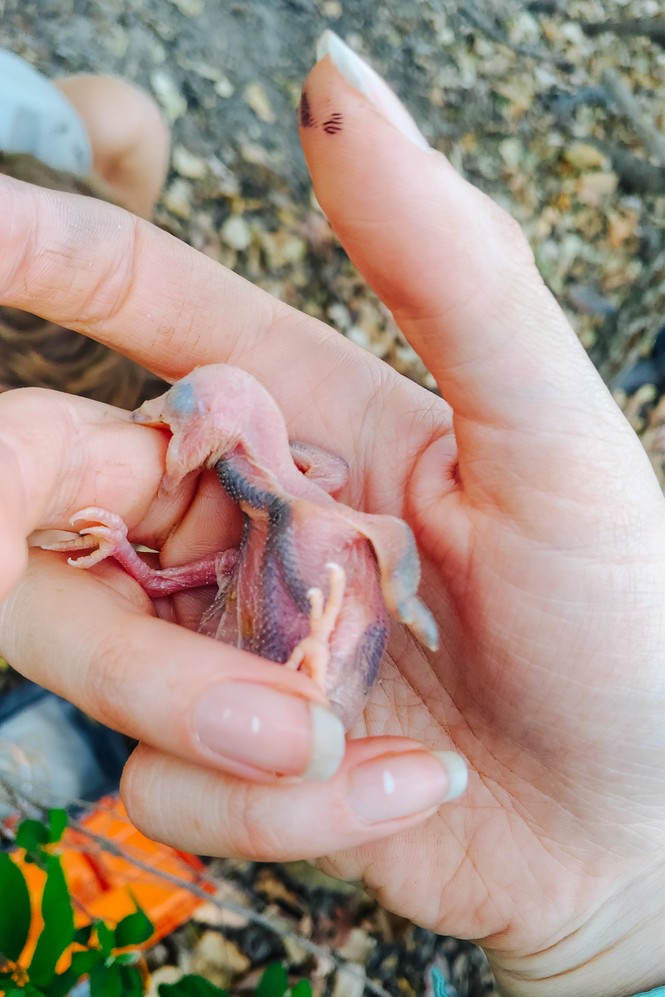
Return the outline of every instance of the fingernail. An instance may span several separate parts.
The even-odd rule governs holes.
[[[337,69],[347,82],[366,97],[379,113],[403,134],[422,149],[429,149],[430,146],[408,111],[382,78],[333,31],[327,28],[318,40],[316,48],[317,60],[321,61],[327,54]]]
[[[437,752],[412,751],[404,754],[380,757],[358,766],[349,776],[350,784],[349,802],[357,817],[364,823],[373,824],[418,814],[459,797],[465,790],[468,778],[468,771],[464,759],[456,753],[447,751]]]
[[[260,685],[230,682],[207,691],[195,709],[193,717],[194,732],[202,747],[222,761],[226,759],[257,767],[266,771],[320,781],[330,778],[337,770],[345,753],[345,738],[343,724],[333,713],[318,704]]]

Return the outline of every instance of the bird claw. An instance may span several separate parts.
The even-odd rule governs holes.
[[[80,568],[89,568],[112,556],[127,541],[127,528],[122,519],[115,514],[98,507],[88,507],[81,510],[71,517],[70,522],[73,525],[83,520],[92,520],[94,524],[81,529],[77,537],[44,546],[44,549],[65,552],[72,552],[82,550],[91,550],[90,554],[76,558],[68,558],[68,564]]]
[[[325,692],[327,672],[330,656],[330,641],[342,608],[346,584],[346,576],[342,566],[330,561],[326,566],[330,573],[329,592],[326,600],[320,587],[311,587],[307,593],[310,604],[310,633],[298,643],[285,663],[286,667],[303,671]]]

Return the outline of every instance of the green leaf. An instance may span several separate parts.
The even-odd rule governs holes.
[[[312,997],[312,990],[311,983],[306,980],[301,980],[290,990],[290,997]]]
[[[113,956],[114,961],[120,965],[127,966],[133,966],[137,964],[141,957],[141,952],[135,949],[128,952],[120,953]]]
[[[48,811],[49,831],[49,843],[56,843],[60,841],[65,830],[68,824],[68,814],[65,809],[55,808]]]
[[[115,931],[101,920],[94,923],[95,927],[100,951],[107,957],[111,954],[112,950],[115,946]]]
[[[7,960],[16,961],[24,948],[28,936],[31,920],[31,911],[29,891],[22,871],[12,860],[8,854],[1,852],[0,857],[0,935],[0,954]]]
[[[188,974],[173,984],[163,983],[158,985],[158,991],[159,997],[228,997],[227,991],[219,988],[198,975]]]
[[[30,980],[26,980],[21,983],[16,983],[10,992],[13,994],[19,994],[23,997],[44,997],[44,991],[34,986]],[[4,991],[0,991],[0,993],[4,993]]]
[[[95,967],[103,962],[105,958],[104,954],[97,949],[88,949],[73,953],[71,961],[71,970],[76,976],[77,982],[81,977],[90,973]]]
[[[140,972],[136,967],[121,966],[120,971],[122,986],[122,997],[141,997],[144,993],[143,980]]]
[[[88,946],[91,936],[95,926],[93,922],[78,928],[75,932],[73,940],[74,942],[83,946]]]
[[[46,997],[67,997],[73,988],[79,980],[79,976],[70,970],[55,976],[50,984],[38,992]]]
[[[123,918],[115,928],[115,947],[121,948],[131,945],[138,945],[148,940],[154,932],[154,926],[150,919],[138,905],[136,911]]]
[[[266,968],[257,987],[256,993],[256,997],[285,997],[288,987],[288,979],[286,971],[282,963],[278,962],[270,965]]]
[[[15,840],[17,845],[29,852],[34,852],[39,850],[44,846],[49,843],[49,831],[45,824],[40,821],[30,819],[26,819],[21,822],[18,827]]]
[[[74,921],[70,895],[59,858],[55,856],[48,856],[47,867],[47,879],[43,891],[41,908],[44,921],[44,927],[39,937],[29,968],[30,979],[38,987],[47,986],[54,978],[56,965],[61,955],[72,942],[74,934]]]
[[[90,997],[123,997],[123,982],[121,972],[121,968],[114,964],[109,965],[111,966],[101,965],[94,969],[90,975]]]

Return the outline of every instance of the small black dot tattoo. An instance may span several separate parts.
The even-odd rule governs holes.
[[[328,134],[336,134],[342,130],[343,124],[343,119],[342,114],[338,112],[334,112],[323,124],[323,130]]]

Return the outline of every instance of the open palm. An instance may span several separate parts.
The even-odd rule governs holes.
[[[160,620],[139,589],[111,565],[89,576],[38,550],[23,573],[23,547],[3,535],[6,598],[0,619],[0,650],[26,673],[143,741],[127,768],[123,788],[130,813],[150,833],[196,851],[277,859],[311,856],[340,876],[365,879],[387,905],[433,929],[482,941],[508,993],[577,994],[598,951],[613,947],[620,964],[628,903],[631,932],[660,916],[665,838],[664,745],[665,509],[648,461],[535,271],[528,249],[513,223],[438,157],[406,139],[324,61],[307,80],[308,108],[336,106],[344,131],[331,137],[310,112],[302,138],[320,201],[347,248],[434,374],[446,401],[405,380],[315,321],[298,315],[186,247],[104,205],[43,196],[12,184],[2,193],[16,222],[6,241],[5,300],[87,332],[173,379],[200,363],[225,361],[248,369],[266,383],[286,415],[291,434],[340,452],[353,469],[343,501],[369,511],[402,515],[414,529],[424,563],[421,596],[440,621],[442,651],[429,655],[395,625],[382,671],[338,774],[326,782],[274,782],[245,764],[211,759],[192,733],[189,706],[219,678],[274,687],[300,703],[317,697],[307,680]],[[0,497],[4,517],[25,534],[35,527],[66,527],[68,515],[89,503],[113,508],[128,521],[133,540],[162,548],[163,561],[177,563],[232,542],[237,524],[220,513],[220,491],[212,479],[190,480],[172,499],[158,495],[165,440],[111,409],[39,391],[0,397],[7,430],[0,444],[23,486]],[[471,772],[467,794],[446,806],[427,805],[374,823],[359,818],[346,799],[355,774],[374,759],[397,758],[404,784],[435,778],[433,750],[457,751]],[[307,748],[294,714],[282,754],[296,773]],[[40,242],[31,256],[21,257],[21,219],[34,218]],[[159,613],[191,625],[193,596],[187,594]],[[571,987],[547,982],[561,973],[575,974]]]

